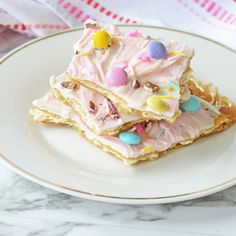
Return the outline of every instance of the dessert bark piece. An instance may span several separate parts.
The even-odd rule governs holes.
[[[192,49],[180,43],[171,40],[159,41],[144,36],[138,31],[125,33],[120,31],[116,26],[98,23],[93,21],[85,22],[85,29],[80,39],[74,46],[74,51],[79,53],[75,54],[66,72],[71,81],[82,85],[106,97],[123,113],[140,116],[146,119],[166,120],[173,122],[181,113],[179,106],[182,90],[191,74],[190,63],[193,53]]]

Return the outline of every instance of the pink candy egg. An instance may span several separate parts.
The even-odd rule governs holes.
[[[128,76],[126,72],[123,68],[116,67],[114,68],[113,68],[109,71],[107,73],[105,77],[105,81],[106,81],[108,85],[116,87],[123,86],[127,84],[128,82]]]

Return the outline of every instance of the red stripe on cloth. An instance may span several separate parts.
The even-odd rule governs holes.
[[[47,28],[54,29],[52,28],[63,29],[67,29],[68,27],[69,26],[61,25],[45,24],[6,24],[5,27],[10,28],[17,30],[17,29],[20,30],[25,31],[23,30],[34,28]]]
[[[83,12],[81,9],[76,15],[75,17],[78,19],[79,18],[82,16]]]
[[[220,7],[219,4],[214,1],[210,0],[207,1],[205,0],[201,1],[197,1],[199,2],[194,1],[198,6],[202,5],[206,6],[205,8],[206,12],[210,14],[211,16],[216,17],[216,19],[222,22],[223,23],[230,25],[232,17],[236,17],[236,15],[231,13],[226,10],[223,9],[221,5]],[[178,0],[179,3],[186,8],[192,13],[199,17],[208,24],[217,28],[221,30],[230,31],[236,31],[235,29],[227,28],[222,27],[224,26],[217,25],[217,23],[211,22],[197,10],[198,9],[193,8],[189,5],[187,0]]]
[[[115,19],[119,16],[117,14],[113,14],[112,18]]]
[[[83,24],[86,20],[91,18],[90,15],[89,16],[88,14],[84,16],[81,21],[82,21]]]
[[[227,13],[229,12],[225,11],[224,11],[218,19],[221,20],[222,20]]]
[[[229,24],[229,20],[228,19],[229,15],[236,16],[235,14],[231,13],[224,9],[223,8],[220,4],[215,2],[211,0],[204,0],[200,1],[198,0],[194,0],[194,4],[195,3],[202,8],[205,8],[206,11],[212,15],[212,16],[217,17],[217,19],[224,22]],[[186,7],[190,7],[188,5],[188,1],[179,0],[177,1],[183,4],[181,5],[186,5]],[[211,13],[213,9],[216,9],[212,12],[214,13]],[[219,13],[221,13],[220,17],[219,14]],[[227,20],[224,18],[227,17]]]
[[[123,21],[124,17],[121,17],[118,19],[121,23]]]
[[[65,1],[63,0],[58,0],[58,3],[61,4]]]
[[[69,12],[71,14],[72,14],[78,9],[77,6],[72,6]]]
[[[234,24],[232,23],[236,22],[236,17],[234,17],[230,22],[230,24]]]
[[[99,5],[98,1],[97,3],[96,1],[93,6],[94,9],[96,9]]]
[[[89,6],[91,4],[93,0],[87,0],[86,4],[87,3]]]
[[[210,12],[214,7],[216,5],[215,2],[211,2],[207,9],[206,8],[207,12]]]
[[[203,8],[205,7],[209,0],[203,0],[203,1],[200,6]]]
[[[107,16],[111,15],[111,11],[107,11],[106,14]]]
[[[217,16],[217,15],[222,9],[219,5],[218,8],[213,12],[213,16]]]
[[[106,9],[106,7],[105,6],[101,6],[98,2],[96,2],[92,5],[90,4],[94,1],[92,0],[87,0],[85,3],[90,6],[91,6],[95,9],[98,9],[100,12],[105,14],[105,15],[114,19],[119,18],[117,19],[121,22],[127,22],[127,23],[131,21],[129,18],[126,18],[122,16],[117,16],[119,15],[115,13],[110,10]],[[83,0],[79,0],[83,2],[85,1]]]
[[[179,3],[183,5],[181,6],[183,6],[197,17],[203,21],[207,24],[211,26],[221,30],[223,31],[227,31],[236,32],[236,30],[234,29],[222,27],[219,25],[213,23],[209,21],[205,17],[201,16],[200,15],[199,13],[192,8],[190,8],[192,7],[187,5],[189,4],[184,3],[183,0],[178,0]]]
[[[70,2],[66,2],[63,7],[65,9],[66,9],[72,4]]]
[[[100,12],[104,12],[105,10],[105,8],[104,7],[100,7]]]
[[[224,21],[226,24],[231,18],[232,20],[233,14],[229,14],[229,15]]]

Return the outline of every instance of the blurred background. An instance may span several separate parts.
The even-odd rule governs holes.
[[[202,35],[208,37],[224,44],[232,48],[236,49],[236,0],[135,0],[67,0],[0,0],[0,57],[8,51],[21,44],[31,39],[73,27],[81,26],[85,20],[89,18],[108,23],[123,24],[149,24],[180,29]]]

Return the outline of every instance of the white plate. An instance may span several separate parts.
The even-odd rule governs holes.
[[[49,76],[53,74],[57,75],[64,71],[69,62],[72,55],[72,44],[81,36],[81,29],[75,29],[37,39],[18,48],[7,55],[1,60],[0,73],[0,151],[3,162],[20,174],[34,182],[59,191],[83,198],[118,203],[143,204],[176,202],[195,198],[211,194],[229,187],[236,183],[236,149],[235,126],[217,135],[202,139],[189,146],[177,150],[156,161],[148,162],[134,166],[124,166],[122,162],[93,146],[72,129],[34,124],[28,115],[32,100],[41,96],[49,90]],[[202,80],[215,82],[220,88],[221,92],[236,101],[235,85],[236,65],[236,54],[231,50],[214,42],[195,35],[173,30],[149,26],[135,26],[135,28],[148,35],[171,38],[187,44],[196,49],[196,53],[192,64],[196,77]],[[134,26],[121,26],[122,30],[127,31],[132,30]]]

